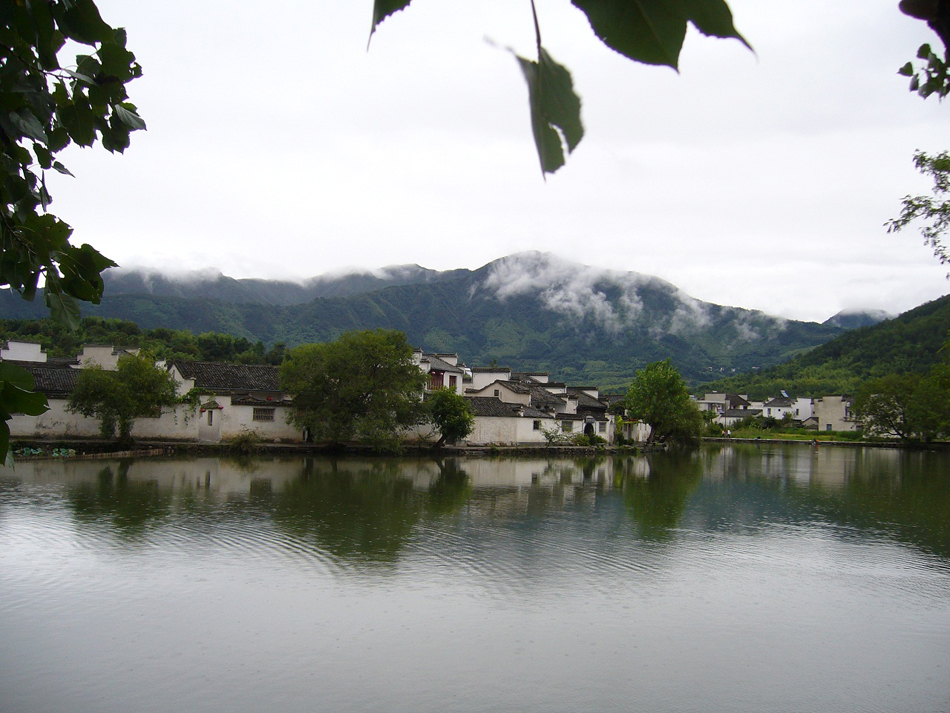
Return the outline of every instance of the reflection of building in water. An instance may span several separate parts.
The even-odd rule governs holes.
[[[869,474],[894,472],[900,451],[889,449],[823,445],[817,447],[810,443],[802,443],[753,445],[749,444],[730,444],[717,449],[708,449],[703,451],[706,480],[719,481],[730,479],[751,479],[764,477],[799,486],[818,487],[831,491],[842,490],[852,478],[865,476]]]

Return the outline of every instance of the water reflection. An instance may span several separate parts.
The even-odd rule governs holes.
[[[0,612],[0,710],[114,713],[127,710],[394,710],[640,710],[661,711],[859,710],[877,713],[948,710],[950,687],[945,672],[950,635],[950,459],[949,454],[798,446],[728,444],[691,453],[664,453],[643,457],[503,459],[205,458],[20,463],[17,473],[0,472]]]
[[[194,458],[111,461],[40,461],[20,463],[16,472],[0,475],[0,517],[11,494],[35,486],[60,486],[78,527],[108,527],[118,539],[130,540],[173,525],[176,517],[188,516],[195,530],[208,530],[239,517],[271,524],[280,535],[346,562],[394,563],[423,524],[463,516],[497,523],[518,519],[523,527],[542,528],[554,512],[588,510],[624,512],[629,530],[644,540],[671,541],[680,530],[751,532],[769,522],[799,523],[819,519],[832,525],[884,533],[943,557],[950,557],[950,456],[941,452],[799,446],[729,444],[691,452],[585,459],[380,459],[266,458],[244,459]]]

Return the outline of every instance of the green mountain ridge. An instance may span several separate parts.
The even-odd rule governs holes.
[[[597,385],[606,390],[624,389],[636,370],[653,361],[670,357],[688,381],[699,384],[723,373],[769,367],[826,342],[844,332],[839,326],[781,319],[758,311],[717,305],[693,299],[668,282],[638,273],[609,271],[571,263],[543,253],[524,253],[497,260],[476,270],[457,270],[440,273],[410,266],[347,282],[346,276],[324,280],[322,288],[340,296],[318,296],[300,304],[274,304],[265,281],[235,281],[217,274],[204,283],[194,280],[186,287],[163,283],[157,295],[153,278],[152,293],[121,293],[123,289],[145,289],[128,278],[124,284],[110,279],[101,305],[84,308],[85,315],[131,320],[144,329],[162,327],[200,332],[217,331],[272,345],[281,341],[289,346],[333,339],[344,331],[382,327],[404,331],[411,343],[428,351],[457,352],[468,365],[484,365],[493,361],[524,371],[546,371],[567,382]],[[7,293],[0,300],[0,315],[10,318],[38,318],[46,316],[40,300],[34,305]]]

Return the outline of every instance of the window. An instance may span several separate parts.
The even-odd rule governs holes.
[[[534,420],[533,423],[533,431],[537,431],[541,430],[541,421],[539,420]]]
[[[259,408],[255,407],[253,410],[253,415],[252,417],[253,421],[268,422],[273,422],[274,420],[275,409],[271,408]]]
[[[213,409],[209,408],[207,411],[207,425],[210,425],[209,426],[213,425],[213,413],[214,413]]]
[[[832,424],[828,423],[830,424],[826,424],[826,431],[831,431],[832,429]]]
[[[562,431],[567,432],[573,432],[573,421],[562,421],[561,425]]]
[[[598,432],[601,433],[605,433],[607,429],[607,423],[605,422],[599,422],[598,425]]]
[[[495,397],[499,397],[499,389],[494,389],[493,394]]]
[[[457,385],[457,376],[455,375],[450,375],[449,378],[449,387],[453,389],[456,389]]]

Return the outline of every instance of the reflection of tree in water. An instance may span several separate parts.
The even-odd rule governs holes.
[[[678,526],[683,516],[690,496],[701,483],[703,474],[702,463],[693,452],[674,451],[655,454],[646,457],[650,472],[646,478],[633,475],[624,476],[622,484],[624,500],[637,526],[641,536],[648,539],[668,539],[671,535],[670,530]]]
[[[449,459],[444,461],[438,461],[439,475],[429,488],[425,504],[426,512],[433,515],[449,515],[459,511],[466,502],[472,497],[473,489],[468,475],[460,466],[458,459]]]
[[[105,467],[99,472],[95,483],[86,482],[74,484],[67,488],[67,498],[78,522],[86,524],[109,522],[119,535],[132,538],[141,536],[151,522],[165,519],[170,514],[172,497],[170,490],[161,490],[157,482],[152,480],[142,481],[131,480],[128,476],[129,462],[121,462],[115,474],[112,467]]]
[[[727,522],[733,527],[781,520],[792,523],[809,523],[817,520],[846,527],[838,533],[851,538],[887,533],[894,538],[943,557],[950,557],[950,454],[944,452],[866,448],[838,452],[833,446],[823,446],[820,452],[806,445],[790,445],[782,447],[740,446],[736,444],[725,449],[705,448],[703,454],[707,469],[723,481],[700,499],[698,505],[708,524]]]
[[[819,488],[799,488],[792,491],[796,498],[805,500],[832,522],[863,530],[884,531],[898,539],[945,558],[950,556],[950,460],[945,452],[900,451],[895,458],[888,458],[869,449],[856,454],[854,469],[839,492],[828,492]]]
[[[311,540],[320,548],[341,559],[362,562],[392,562],[407,542],[420,515],[423,505],[410,480],[401,476],[398,464],[387,462],[348,469],[345,462],[318,462],[308,459],[299,479],[288,482],[282,491],[273,498],[274,523],[300,539]]]

